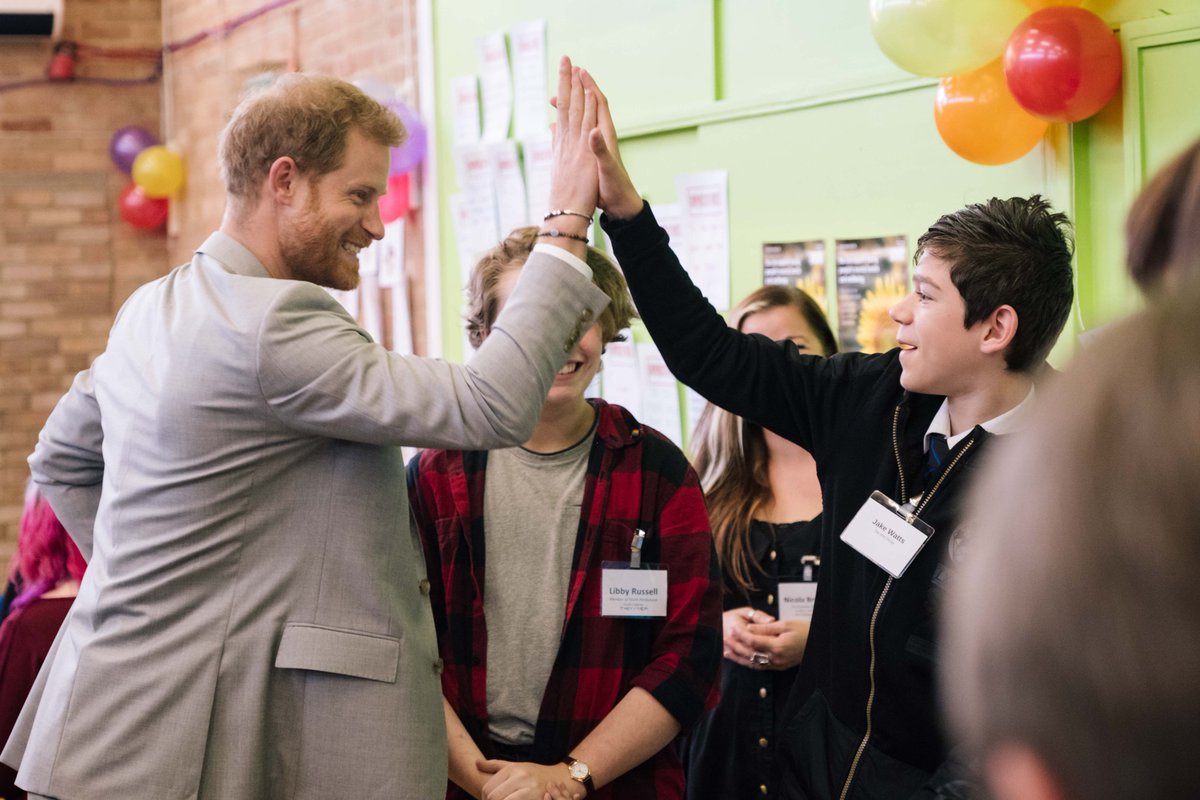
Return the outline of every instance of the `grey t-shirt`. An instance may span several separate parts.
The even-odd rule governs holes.
[[[585,438],[569,449],[551,454],[538,454],[519,447],[489,451],[485,480],[484,506],[485,550],[484,612],[487,625],[487,705],[490,735],[500,743],[519,745],[532,744],[542,697],[559,648],[588,461],[595,431],[595,425]]]

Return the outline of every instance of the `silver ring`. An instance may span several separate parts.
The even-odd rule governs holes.
[[[766,665],[770,663],[770,657],[766,653],[755,651],[752,654],[749,660],[752,663],[758,665]]]
[[[749,622],[753,623],[755,611],[754,609],[749,609],[746,614],[746,618]]]

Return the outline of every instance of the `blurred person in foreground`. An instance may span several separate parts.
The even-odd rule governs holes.
[[[1194,572],[1200,561],[1200,387],[1200,286],[1191,286],[1102,333],[1098,343],[1084,350],[1049,392],[1027,434],[1000,450],[971,496],[967,557],[952,576],[946,593],[941,681],[944,700],[953,728],[981,762],[997,800],[1171,800],[1200,797],[1200,585]]]
[[[1144,294],[1151,298],[1176,291],[1191,279],[1200,276],[1200,141],[1199,139],[1158,171],[1134,201],[1126,220],[1127,265],[1131,276]]]

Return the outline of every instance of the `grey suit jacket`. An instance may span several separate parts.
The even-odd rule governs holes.
[[[135,292],[116,318],[106,351],[80,376],[49,418],[30,462],[33,474],[90,562],[84,584],[2,758],[19,768],[19,786],[66,800],[212,798],[441,798],[445,789],[447,758],[437,650],[421,550],[411,530],[400,445],[447,448],[491,448],[519,443],[531,432],[554,374],[608,298],[578,271],[548,255],[533,254],[490,337],[467,366],[392,354],[374,343],[326,292],[310,283],[272,279],[247,249],[216,232],[189,263]]]

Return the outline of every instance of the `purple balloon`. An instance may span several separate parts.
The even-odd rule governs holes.
[[[402,145],[391,149],[391,160],[390,175],[395,176],[409,173],[425,160],[427,151],[427,129],[417,114],[405,104],[398,102],[387,103],[388,108],[394,112],[407,130],[407,138]]]
[[[159,144],[155,136],[144,128],[137,126],[126,126],[116,131],[110,142],[110,155],[115,165],[127,174],[131,173],[132,165],[138,154],[148,147]]]

